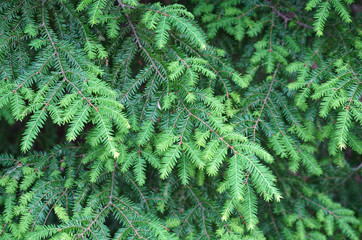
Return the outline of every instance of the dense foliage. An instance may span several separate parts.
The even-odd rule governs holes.
[[[202,0],[153,2],[132,0],[11,0],[1,0],[0,8],[0,239],[274,239],[359,239],[361,234],[362,201],[360,180],[362,147],[361,24],[361,6],[350,0],[303,0],[280,1]]]

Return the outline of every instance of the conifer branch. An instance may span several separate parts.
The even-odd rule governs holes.
[[[361,59],[357,9],[350,0],[268,1],[262,3],[251,1],[184,1],[180,3],[146,3],[136,0],[100,0],[36,1],[23,0],[0,2],[0,113],[0,156],[0,239],[168,239],[291,239],[358,239],[360,220],[358,214],[361,204],[357,201],[360,178],[358,172],[362,166],[358,161],[362,151]]]

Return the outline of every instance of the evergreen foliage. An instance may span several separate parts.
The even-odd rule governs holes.
[[[0,239],[284,239],[360,239],[361,201],[360,184],[362,144],[361,19],[360,6],[349,0],[240,1],[192,0],[181,3],[163,3],[133,0],[56,0],[52,1],[4,0],[0,3],[0,119],[1,126],[0,145]]]

